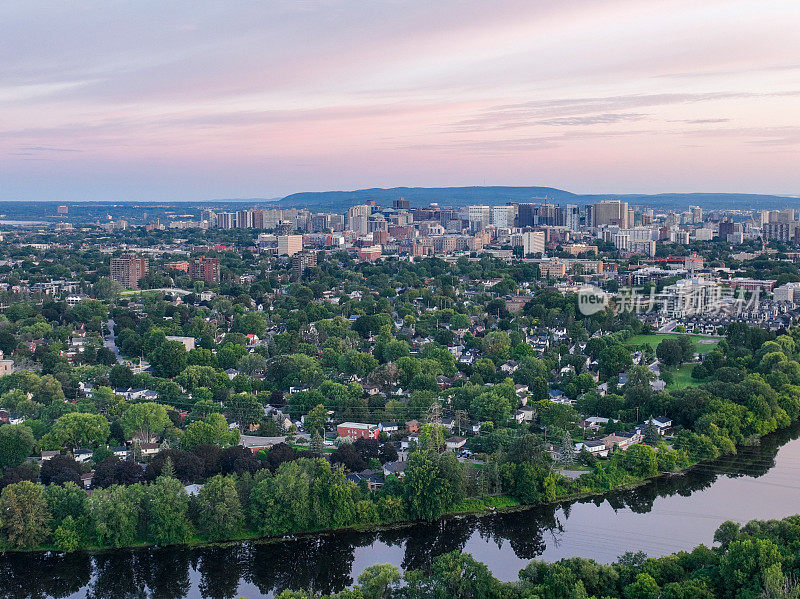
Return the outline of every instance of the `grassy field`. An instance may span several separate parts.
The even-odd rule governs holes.
[[[696,386],[703,382],[692,378],[691,375],[692,370],[696,364],[684,364],[674,369],[670,369],[670,371],[674,376],[674,382],[668,387],[671,389],[680,389],[692,386]]]
[[[631,347],[637,347],[646,344],[650,345],[654,348],[664,339],[681,337],[677,334],[663,333],[653,333],[655,334],[639,335],[635,336],[629,339],[625,345]],[[709,353],[715,346],[718,342],[720,338],[708,337],[697,335],[688,335],[692,340],[695,352],[702,354]],[[708,340],[704,343],[701,343],[701,340]]]

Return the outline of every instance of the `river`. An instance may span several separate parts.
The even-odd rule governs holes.
[[[348,532],[276,542],[250,542],[203,548],[171,548],[110,551],[93,554],[8,554],[0,557],[0,598],[175,599],[201,599],[268,598],[285,588],[312,588],[327,593],[349,586],[367,565],[390,562],[402,568],[424,568],[436,555],[453,550],[464,550],[488,565],[496,576],[505,580],[516,579],[518,571],[532,558],[554,561],[567,556],[583,556],[609,563],[626,551],[643,551],[653,557],[713,542],[713,532],[723,521],[780,518],[800,512],[800,425],[765,438],[759,447],[741,449],[739,455],[698,467],[687,474],[661,479],[633,490],[613,493],[602,498],[582,500],[511,513],[448,519],[436,524],[415,525],[387,531],[358,533]]]

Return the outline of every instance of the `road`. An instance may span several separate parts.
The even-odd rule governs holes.
[[[658,329],[658,333],[671,333],[675,329],[678,324],[678,322],[674,320],[667,322],[665,325]]]
[[[113,319],[109,319],[106,324],[106,325],[109,330],[109,334],[104,337],[104,346],[114,352],[118,363],[125,363],[120,353],[115,341],[115,336],[114,329],[115,323]]]

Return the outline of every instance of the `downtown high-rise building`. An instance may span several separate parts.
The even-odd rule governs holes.
[[[232,212],[221,212],[217,214],[217,226],[222,229],[234,229],[236,225],[236,214]]]
[[[491,206],[491,224],[498,228],[510,228],[514,226],[515,212],[515,207],[512,205]]]
[[[580,227],[580,211],[579,206],[567,204],[564,213],[564,225],[569,229],[573,231],[578,231]]]
[[[605,200],[599,203],[596,203],[590,206],[591,226],[595,227],[610,226],[615,225],[621,228],[628,228],[633,225],[632,211],[629,210],[628,203],[617,200]]]
[[[192,279],[199,279],[209,283],[215,283],[220,281],[220,273],[219,260],[216,258],[208,258],[204,256],[200,256],[192,261],[189,265],[188,273]]]
[[[487,227],[491,224],[491,207],[487,205],[469,205],[467,210],[469,225],[471,231],[479,231]]]
[[[303,235],[279,235],[277,238],[277,252],[279,256],[291,256],[303,250]]]
[[[144,278],[148,272],[149,262],[147,258],[140,258],[134,254],[125,254],[119,257],[111,259],[110,268],[110,278],[119,283],[126,289],[138,289],[140,280]]]

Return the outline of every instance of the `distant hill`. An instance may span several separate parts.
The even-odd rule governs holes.
[[[488,204],[503,204],[510,201],[524,202],[549,200],[555,202],[573,200],[576,196],[570,192],[550,187],[513,187],[492,186],[488,187],[446,187],[440,188],[400,187],[387,189],[377,188],[348,191],[304,192],[289,195],[278,201],[285,206],[308,206],[344,209],[368,200],[375,200],[377,204],[385,206],[391,205],[392,201],[401,197],[410,201],[413,206],[425,206],[432,202],[452,206],[460,206],[479,203]]]
[[[800,198],[796,197],[754,194],[728,193],[682,193],[642,194],[577,194],[551,187],[511,187],[497,186],[477,187],[453,187],[433,188],[415,187],[377,188],[348,191],[302,192],[289,195],[275,202],[284,207],[306,207],[313,210],[324,210],[342,212],[351,206],[373,199],[378,205],[389,206],[392,201],[401,197],[410,200],[412,207],[425,206],[433,202],[448,206],[461,206],[473,204],[483,204],[494,205],[509,202],[549,201],[562,204],[569,203],[583,205],[607,199],[622,199],[636,205],[645,205],[655,209],[678,208],[697,204],[705,208],[776,209],[800,205]]]

